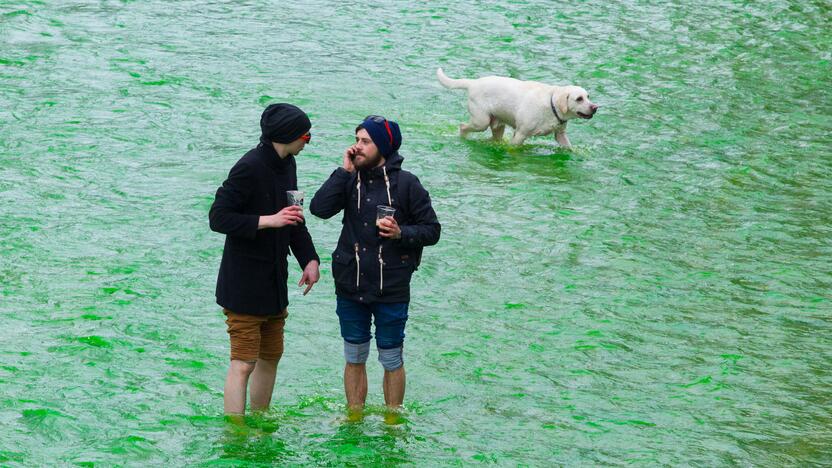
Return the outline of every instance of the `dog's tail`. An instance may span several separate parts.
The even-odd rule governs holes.
[[[466,79],[452,79],[445,75],[442,69],[438,68],[436,72],[437,77],[440,83],[445,87],[451,89],[467,89],[469,86],[472,80]]]

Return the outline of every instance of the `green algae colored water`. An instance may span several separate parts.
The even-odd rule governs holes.
[[[2,466],[226,466],[311,465],[398,466],[597,466],[601,465],[804,466],[832,464],[832,214],[832,5],[822,1],[735,2],[724,0],[670,4],[547,1],[363,2],[48,1],[0,1],[0,460]],[[409,377],[403,424],[383,424],[380,366],[371,363],[369,413],[361,423],[344,422],[341,349],[328,261],[341,223],[309,218],[309,228],[324,259],[323,280],[308,297],[292,291],[286,352],[280,365],[273,409],[238,428],[227,426],[220,413],[229,342],[212,293],[224,239],[207,228],[207,211],[231,164],[257,142],[259,114],[268,102],[290,101],[311,113],[313,140],[297,161],[301,188],[311,195],[337,165],[358,121],[368,113],[383,113],[403,125],[405,164],[430,191],[443,226],[442,241],[426,251],[414,287],[405,358]],[[456,126],[467,117],[464,94],[441,88],[433,73],[440,65],[452,78],[497,75],[585,87],[601,109],[593,120],[568,124],[573,151],[558,149],[552,137],[535,137],[519,148],[489,142],[485,133],[460,141]]]

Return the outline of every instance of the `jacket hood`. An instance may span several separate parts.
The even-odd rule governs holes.
[[[390,155],[386,159],[384,166],[389,170],[393,169],[400,170],[403,162],[405,158],[399,154],[397,150]]]

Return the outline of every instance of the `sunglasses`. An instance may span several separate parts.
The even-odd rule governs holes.
[[[299,137],[300,139],[304,140],[305,143],[309,143],[311,140],[311,134],[312,133],[308,132],[307,133]]]
[[[382,124],[384,125],[388,134],[390,140],[390,144],[393,145],[394,139],[390,126],[388,122],[384,117],[376,115],[368,115],[364,120],[369,120],[375,123]]]

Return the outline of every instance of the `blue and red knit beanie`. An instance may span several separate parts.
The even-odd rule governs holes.
[[[402,136],[398,124],[394,121],[388,120],[383,117],[375,115],[370,115],[364,119],[361,125],[367,132],[379,150],[382,156],[387,157],[399,149],[402,142]]]

